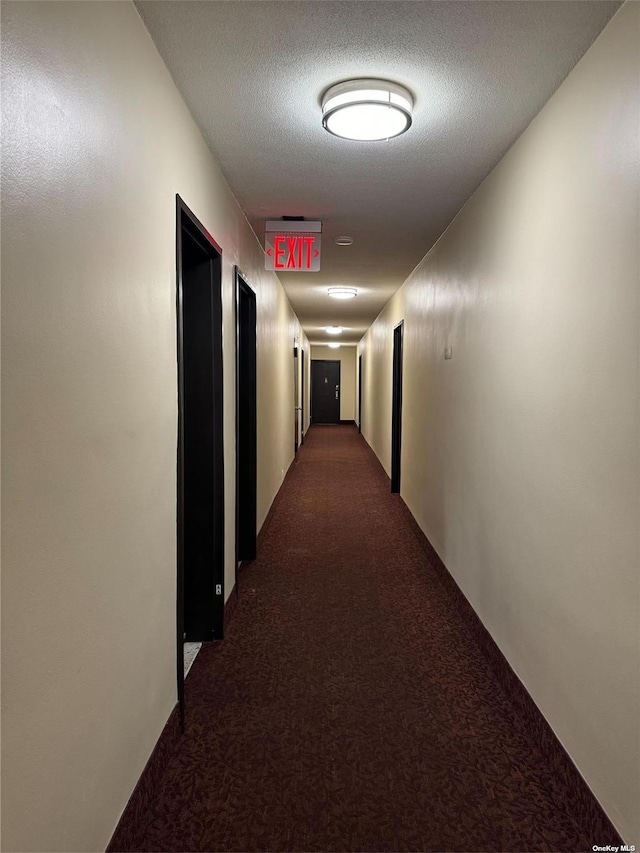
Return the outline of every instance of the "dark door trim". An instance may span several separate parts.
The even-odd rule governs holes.
[[[210,259],[211,281],[212,335],[213,362],[212,367],[213,389],[213,490],[214,516],[212,520],[214,565],[211,581],[212,591],[211,635],[207,639],[221,639],[224,605],[224,471],[222,402],[223,398],[222,329],[221,274],[222,250],[206,229],[180,197],[176,193],[176,282],[178,429],[177,458],[177,637],[177,676],[181,726],[184,732],[184,654],[185,612],[185,353],[183,235],[187,235]],[[214,594],[219,585],[220,593]]]
[[[361,433],[362,429],[362,368],[363,364],[362,359],[362,354],[360,354],[358,361],[358,432]]]
[[[298,356],[299,350],[299,343],[295,339],[293,348],[294,366],[294,456],[297,462],[297,455],[299,444],[300,418],[299,393],[299,360]]]
[[[300,403],[301,409],[301,445],[304,445],[304,437],[305,421],[304,417],[305,413],[305,352],[303,348],[300,349],[301,359],[301,399]]]
[[[238,566],[241,561],[254,560],[257,554],[257,375],[256,353],[257,349],[256,331],[257,313],[255,292],[248,283],[243,273],[235,265],[234,269],[235,287],[236,338],[236,541],[235,580],[237,593]]]
[[[392,402],[392,429],[391,452],[391,493],[400,493],[401,471],[402,407],[403,359],[403,337],[404,321],[402,321],[394,328],[393,337],[393,379]]]

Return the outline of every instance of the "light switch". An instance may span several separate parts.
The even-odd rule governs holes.
[[[452,348],[451,346],[447,346],[444,350],[444,356],[445,360],[452,359]]]

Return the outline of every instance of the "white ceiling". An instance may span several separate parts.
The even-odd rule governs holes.
[[[135,4],[231,187],[261,241],[264,236],[264,220],[289,215],[323,220],[322,269],[317,273],[286,273],[279,276],[311,341],[327,340],[323,325],[344,325],[343,342],[357,342],[401,283],[439,237],[468,198],[552,94],[620,5],[620,0],[503,0],[499,3],[474,0],[138,0]],[[388,142],[352,142],[333,137],[321,128],[320,96],[328,86],[353,77],[384,77],[405,85],[415,94],[414,124],[406,134]],[[347,284],[359,287],[359,295],[349,302],[338,302],[326,296],[327,285]],[[335,235],[352,235],[354,246],[342,248],[333,245]]]

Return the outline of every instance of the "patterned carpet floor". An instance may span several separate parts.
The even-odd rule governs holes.
[[[147,851],[586,851],[599,842],[578,818],[571,792],[565,790],[465,624],[456,600],[434,569],[399,497],[389,493],[389,483],[373,454],[353,426],[312,427],[271,514],[256,561],[241,569],[238,604],[224,642],[203,646],[186,681],[186,733],[178,743],[146,811],[118,835],[129,840],[126,850]]]

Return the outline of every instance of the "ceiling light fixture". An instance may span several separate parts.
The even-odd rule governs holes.
[[[364,78],[341,82],[327,89],[322,98],[323,125],[327,131],[338,137],[360,141],[371,141],[386,140],[398,136],[408,130],[412,122],[413,97],[406,88],[390,81]]]
[[[349,299],[355,297],[357,294],[357,289],[352,287],[329,287],[327,291],[330,296],[337,299]]]
[[[337,326],[328,326],[330,327],[325,327],[325,330],[328,334],[333,335],[338,335],[342,333],[343,329],[343,327]]]
[[[354,240],[351,236],[337,236],[334,241],[338,246],[349,246],[353,244]]]
[[[336,342],[330,342],[326,345],[330,348],[340,348],[340,343]]]

